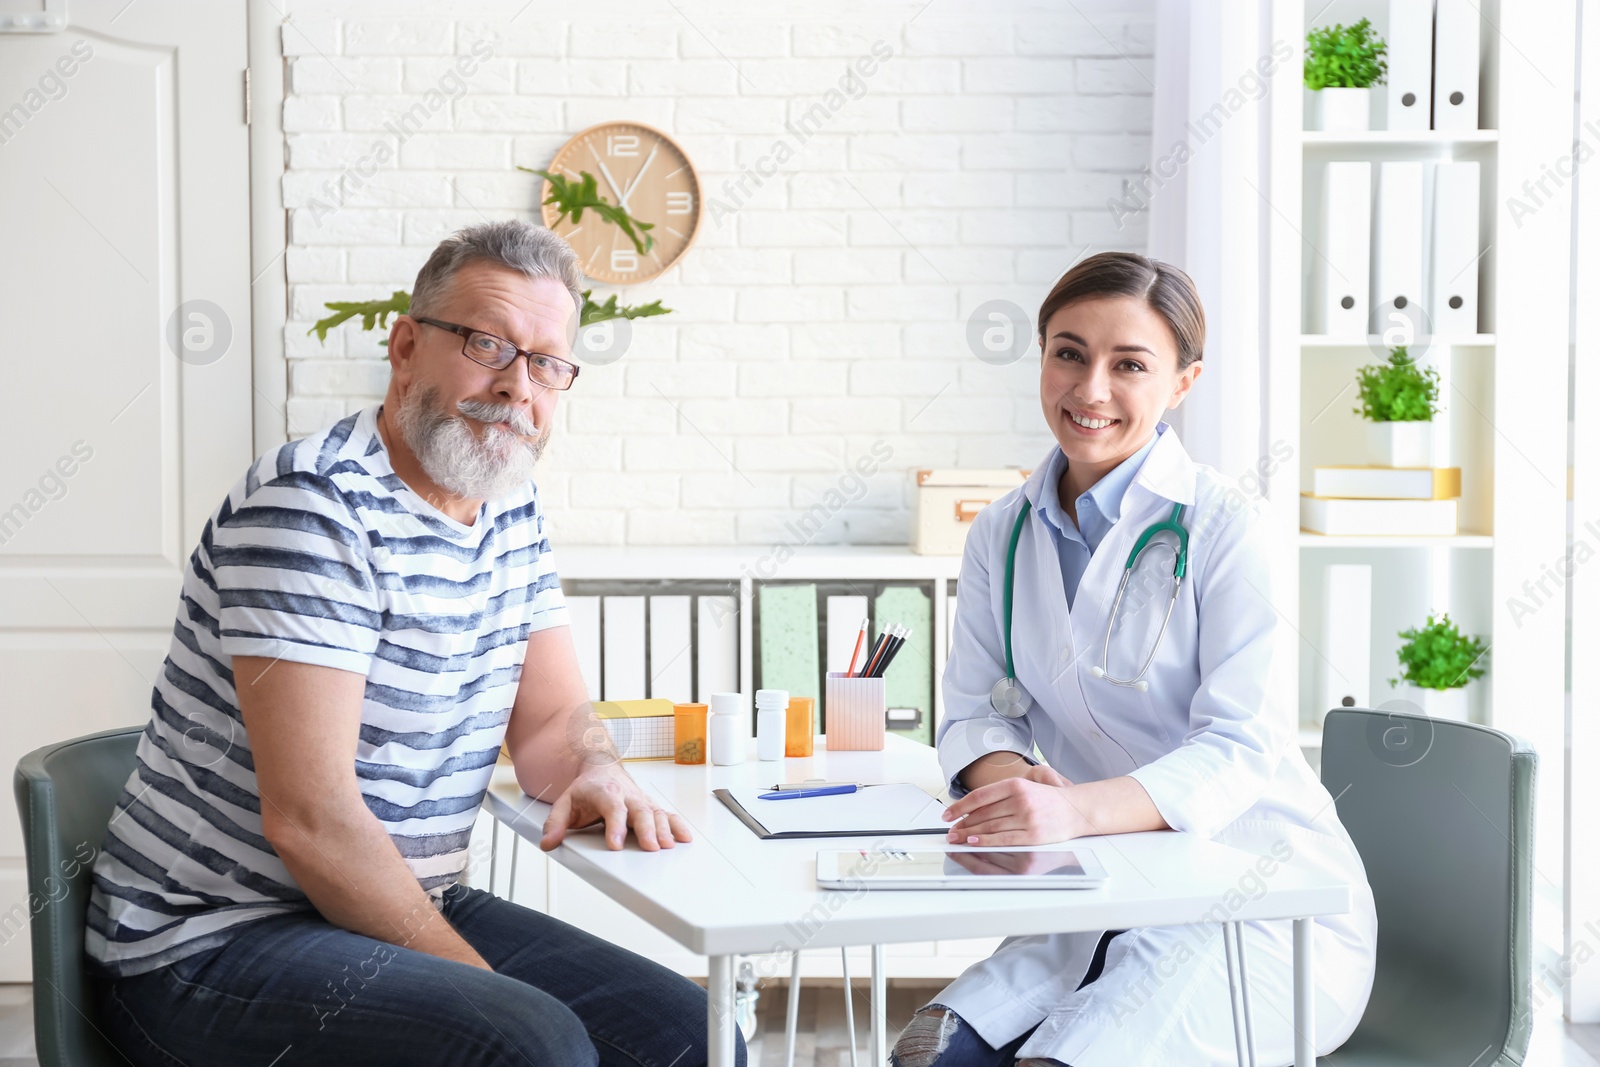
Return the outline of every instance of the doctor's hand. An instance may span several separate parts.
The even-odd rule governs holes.
[[[950,805],[943,817],[955,823],[947,838],[950,843],[981,846],[1040,844],[1061,841],[1095,832],[1073,798],[1075,784],[1050,768],[1041,765],[1031,767],[1023,774],[981,786]]]
[[[585,770],[554,803],[539,844],[540,850],[549,851],[561,844],[567,830],[583,828],[603,821],[607,845],[612,850],[622,850],[630,828],[644,851],[673,848],[677,841],[688,842],[693,839],[683,818],[659,807],[616,762]]]

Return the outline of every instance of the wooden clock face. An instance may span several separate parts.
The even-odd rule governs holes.
[[[648,232],[655,244],[642,255],[620,227],[586,210],[578,223],[561,217],[553,204],[542,205],[543,223],[571,243],[586,276],[597,281],[619,286],[651,280],[670,268],[693,242],[701,215],[701,199],[696,172],[682,149],[665,134],[641,123],[613,122],[596,125],[577,134],[557,153],[548,170],[576,181],[584,170],[595,176],[599,193],[610,203],[622,206],[632,217],[655,226]],[[546,181],[540,199],[548,199],[550,184]]]

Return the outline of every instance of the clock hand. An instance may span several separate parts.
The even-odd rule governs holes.
[[[660,147],[658,143],[653,146],[646,160],[640,169],[629,183],[626,189],[621,195],[621,202],[619,206],[625,210],[628,210],[628,200],[632,192],[642,178],[645,172],[653,161]]]
[[[620,201],[623,200],[624,195],[618,188],[616,183],[604,161],[597,157],[597,162],[602,173],[614,194]]]

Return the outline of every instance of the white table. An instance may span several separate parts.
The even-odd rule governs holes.
[[[653,854],[634,846],[612,853],[597,832],[573,834],[551,854],[554,860],[685,947],[708,958],[710,1067],[734,1067],[734,964],[736,956],[855,945],[873,945],[871,1025],[873,1063],[886,1060],[882,945],[927,940],[958,929],[965,938],[1120,929],[1216,921],[1212,911],[1256,857],[1191,835],[1169,831],[1078,839],[1097,854],[1109,874],[1107,885],[1096,890],[888,891],[856,892],[819,889],[815,881],[815,855],[820,848],[871,847],[874,838],[760,840],[711,794],[714,787],[761,786],[813,777],[862,782],[913,781],[938,796],[945,787],[934,749],[891,735],[883,752],[827,752],[819,737],[814,758],[756,762],[753,742],[748,762],[730,767],[679,766],[669,761],[631,762],[627,767],[638,782],[689,823],[696,841]],[[1265,892],[1229,913],[1225,935],[1248,920],[1293,919],[1295,1067],[1314,1067],[1312,918],[1350,910],[1350,885],[1288,865],[1276,872]],[[532,843],[538,841],[550,806],[527,797],[508,774],[500,773],[485,802],[492,816]],[[879,839],[903,847],[946,848],[944,837],[929,835]],[[1242,987],[1234,1005],[1236,1031],[1249,1032],[1249,1006]],[[1248,1041],[1239,1035],[1240,1060],[1245,1063]]]

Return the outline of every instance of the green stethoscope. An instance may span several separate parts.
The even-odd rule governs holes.
[[[1150,684],[1144,678],[1159,649],[1186,574],[1188,558],[1188,531],[1179,523],[1185,505],[1176,503],[1168,520],[1152,524],[1140,536],[1129,555],[1106,626],[1100,665],[1088,668],[1091,674],[1112,684],[1147,692]],[[1139,557],[1156,534],[1169,531],[1177,536],[1178,546],[1173,568],[1173,585],[1162,623],[1149,654],[1132,678],[1115,678],[1108,671],[1109,645],[1116,618]],[[1007,676],[996,683],[990,695],[995,712],[1010,718],[1022,717],[1028,711],[1029,697],[1017,681],[1012,646],[1013,604],[1016,555],[1021,535],[1031,510],[1031,501],[1024,500],[1010,537],[1006,566],[1006,584],[1003,602],[1005,629],[1005,651]]]

